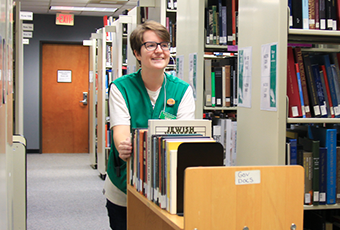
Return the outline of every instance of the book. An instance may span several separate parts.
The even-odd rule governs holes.
[[[232,45],[233,43],[233,38],[232,21],[233,16],[232,11],[232,1],[226,1],[227,15],[227,45]]]
[[[204,143],[198,143],[183,143],[178,147],[177,154],[177,215],[183,215],[184,182],[184,177],[185,169],[189,167],[194,167],[217,166],[223,166],[223,156],[224,154],[223,147],[220,143],[216,142]]]
[[[302,0],[300,1],[296,1],[292,0],[292,6],[293,28],[302,29],[303,27],[302,10]]]
[[[328,117],[328,114],[327,105],[324,93],[322,82],[320,77],[319,66],[316,64],[314,64],[310,67],[312,67],[313,77],[317,94],[318,101],[319,103],[320,113],[322,117]]]
[[[216,84],[215,83],[215,72],[212,71],[211,74],[211,99],[212,107],[215,107],[216,105],[216,101],[215,88]]]
[[[337,159],[336,168],[336,203],[339,204],[340,204],[340,146],[337,146],[336,149],[336,155]]]
[[[306,77],[308,88],[310,103],[312,110],[312,116],[315,117],[321,117],[320,106],[317,96],[316,86],[315,86],[313,73],[311,65],[312,65],[312,62],[311,62],[309,53],[304,53],[303,55],[304,65],[305,69]]]
[[[309,27],[309,8],[308,4],[309,0],[302,0],[302,16],[303,22],[302,20],[303,29],[307,29],[308,31]]]
[[[305,172],[305,185],[304,204],[307,205],[312,205],[312,198],[313,194],[312,181],[313,174],[312,169],[313,162],[312,161],[312,152],[306,151],[304,151],[303,154],[303,165]]]
[[[230,69],[231,71],[230,65],[226,65],[224,66],[225,70],[225,78],[224,76],[225,80],[225,104],[222,106],[230,107],[231,105],[231,82]]]
[[[326,30],[326,0],[319,0],[319,12],[320,28],[322,30]]]
[[[166,210],[172,214],[177,214],[177,157],[178,147],[183,143],[192,143],[197,142],[201,143],[216,142],[211,138],[203,137],[199,138],[191,137],[193,138],[181,139],[180,137],[177,139],[173,139],[165,140],[166,162],[166,171],[165,169],[166,175]],[[170,154],[172,150],[172,155]]]
[[[319,150],[319,204],[321,205],[325,205],[326,203],[327,182],[327,148],[325,147],[320,147]]]
[[[204,81],[205,85],[204,86],[205,102],[205,106],[212,106],[212,96],[211,91],[212,93],[211,82],[211,59],[205,59],[204,62],[205,63],[204,68],[205,73],[204,77]]]
[[[316,17],[315,13],[316,15],[315,6],[315,1],[320,1],[318,0],[308,0],[308,7],[309,23],[309,29],[316,29]]]
[[[288,115],[290,117],[301,117],[302,115],[300,98],[299,94],[298,85],[295,68],[294,60],[294,56],[292,47],[288,47],[287,50],[287,95],[289,100],[288,105],[288,110],[289,108]]]
[[[323,54],[325,55],[322,55],[326,72],[328,83],[331,99],[333,105],[335,117],[340,117],[340,112],[339,103],[337,98],[335,86],[333,76],[331,67],[330,58],[328,54]],[[324,73],[325,75],[325,72]]]
[[[327,187],[326,194],[326,204],[335,204],[336,202],[336,146],[336,135],[337,130],[335,129],[326,128],[313,126],[309,126],[309,138],[320,141],[320,146],[322,147],[326,147],[327,149],[327,155],[326,168],[327,168],[326,175],[327,177],[326,182],[327,184],[326,189]]]
[[[333,104],[332,99],[330,92],[328,81],[326,70],[325,64],[320,66],[321,68],[320,75],[323,82],[322,82],[324,87],[323,87],[326,92],[327,97],[326,98],[326,104],[328,100],[330,115],[333,119],[335,117],[335,113]]]
[[[298,64],[300,74],[302,93],[303,91],[303,100],[305,116],[308,118],[311,117],[310,105],[309,100],[308,92],[306,78],[305,70],[303,62],[301,47],[297,47],[295,48],[294,49],[295,59],[297,64]]]
[[[152,153],[151,137],[154,135],[175,134],[199,134],[205,136],[211,137],[212,126],[211,120],[200,119],[186,120],[170,120],[150,119],[148,122],[148,129],[147,146],[149,146],[147,153],[147,159],[151,159]],[[149,200],[152,197],[148,194],[151,194],[151,173],[152,165],[149,163],[152,161],[147,160],[147,185],[146,183],[148,198]]]
[[[288,155],[289,157],[287,158],[289,166],[290,165],[297,165],[297,139],[293,138],[287,138],[287,143],[289,148],[287,150],[289,154]]]
[[[301,105],[302,117],[305,118],[306,118],[305,108],[304,101],[303,93],[302,89],[300,73],[299,69],[299,65],[296,63],[295,62],[296,73],[297,77],[298,87],[300,99]]]
[[[320,142],[315,140],[310,139],[306,137],[302,138],[303,137],[299,137],[298,141],[302,146],[304,151],[311,152],[312,152],[312,192],[313,190],[312,197],[312,204],[314,205],[318,205],[319,203],[319,179],[320,171],[319,164],[320,158],[319,156]]]
[[[216,103],[215,105],[220,107],[221,105],[222,107],[222,67],[218,66],[214,66],[216,67],[213,67],[213,71],[215,74],[215,97]]]

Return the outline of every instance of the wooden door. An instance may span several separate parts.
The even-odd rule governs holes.
[[[41,111],[42,128],[41,143],[42,153],[88,153],[89,140],[88,125],[88,106],[80,102],[83,100],[83,92],[88,92],[89,55],[89,48],[82,45],[68,44],[43,44],[42,47],[42,106]]]

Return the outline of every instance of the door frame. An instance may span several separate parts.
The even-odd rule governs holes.
[[[39,64],[40,68],[39,69],[39,153],[42,154],[42,67],[43,69],[42,63],[43,45],[46,44],[56,44],[75,45],[83,45],[83,42],[79,42],[59,41],[40,41],[39,48]]]

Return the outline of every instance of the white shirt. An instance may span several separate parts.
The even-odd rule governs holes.
[[[130,125],[130,115],[123,96],[116,86],[115,84],[111,84],[109,105],[110,111],[110,128],[117,125]],[[193,89],[189,86],[184,95],[179,105],[177,115],[177,119],[195,119],[195,103],[193,95]],[[103,193],[109,201],[117,205],[126,207],[126,194],[121,191],[112,183],[108,176],[106,176]],[[156,91],[147,90],[152,104],[154,106],[156,102],[161,88]]]

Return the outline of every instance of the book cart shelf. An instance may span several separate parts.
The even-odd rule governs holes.
[[[187,168],[185,172],[184,189],[184,216],[173,215],[162,209],[141,194],[137,192],[133,186],[128,185],[127,192],[127,214],[128,212],[127,228],[131,230],[156,229],[168,230],[173,229],[177,230],[210,229],[245,229],[246,226],[249,229],[302,229],[303,225],[303,209],[304,171],[301,166],[248,166],[244,167],[195,167]],[[297,181],[296,185],[289,182],[292,180]],[[253,179],[255,183],[246,183]]]

